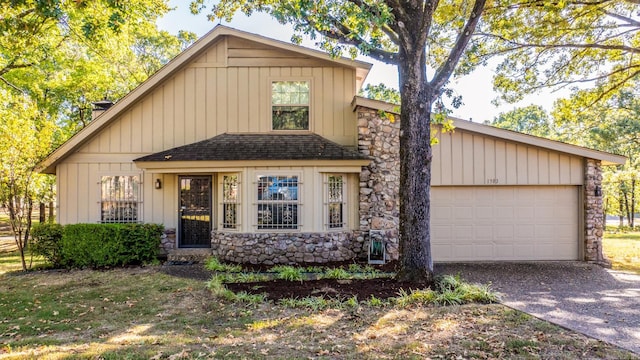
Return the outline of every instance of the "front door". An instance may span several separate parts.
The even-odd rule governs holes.
[[[179,239],[179,247],[184,248],[205,248],[210,247],[211,241],[211,219],[212,215],[211,186],[212,182],[210,176],[180,176],[179,179]]]

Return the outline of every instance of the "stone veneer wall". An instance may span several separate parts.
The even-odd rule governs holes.
[[[603,202],[602,195],[596,196],[595,194],[596,188],[600,187],[600,192],[602,192],[602,174],[601,163],[599,160],[587,159],[585,163],[584,203],[584,260],[596,263],[603,266],[611,267],[611,262],[603,256],[602,241],[604,229],[603,208]]]
[[[160,253],[161,256],[165,256],[172,250],[176,249],[176,228],[166,228],[161,236]]]
[[[263,264],[267,265],[280,264],[323,263],[350,260],[354,259],[362,247],[362,243],[357,241],[358,233],[353,231],[322,233],[235,233],[212,231],[212,255],[222,260],[240,263]]]
[[[365,250],[368,245],[368,230],[375,230],[383,232],[383,236],[386,240],[386,248],[387,258],[394,260],[399,257],[399,194],[398,196],[400,163],[399,156],[399,132],[400,126],[399,121],[392,122],[388,117],[374,110],[358,106],[358,150],[373,159],[369,166],[364,167],[360,175],[359,193],[360,213],[360,230],[365,236]]]

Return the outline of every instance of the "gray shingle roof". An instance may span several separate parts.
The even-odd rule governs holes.
[[[316,134],[231,134],[225,133],[209,139],[148,155],[134,160],[142,162],[163,161],[201,161],[276,160],[357,160],[370,158],[355,151],[328,140]]]

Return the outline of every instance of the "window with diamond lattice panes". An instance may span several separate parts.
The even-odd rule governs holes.
[[[327,177],[328,209],[328,228],[331,229],[343,228],[345,224],[344,219],[345,202],[344,189],[344,185],[345,183],[343,175],[331,175]]]
[[[274,81],[272,84],[272,130],[309,130],[309,105],[310,101],[309,92],[309,81]]]
[[[238,214],[239,186],[238,175],[224,175],[222,183],[222,208],[222,227],[225,229],[235,229],[238,225]]]
[[[141,187],[139,175],[115,175],[113,176],[102,176],[100,181],[101,189],[101,222],[106,223],[131,223],[138,222],[140,217],[139,212],[140,193]]]

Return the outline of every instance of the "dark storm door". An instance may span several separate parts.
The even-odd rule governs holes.
[[[210,176],[179,176],[179,247],[184,248],[206,248],[210,247],[211,241],[212,193],[211,188],[212,181]]]

